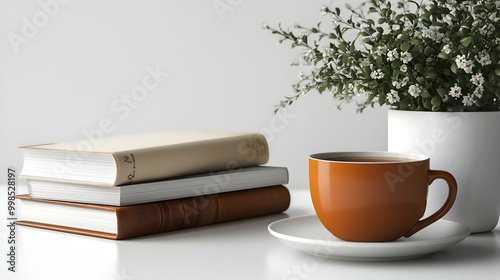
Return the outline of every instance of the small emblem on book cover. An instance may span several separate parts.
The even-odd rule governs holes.
[[[130,155],[125,155],[124,158],[123,157],[125,163],[126,163],[130,166],[132,171],[128,173],[127,177],[128,181],[132,181],[135,177],[136,168],[136,164],[135,157],[133,153],[128,154]]]

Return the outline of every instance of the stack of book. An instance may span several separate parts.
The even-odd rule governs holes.
[[[27,179],[29,194],[18,195],[20,207],[20,215],[16,224],[112,239],[123,239],[282,212],[290,206],[290,194],[284,184],[288,183],[288,168],[265,165],[269,157],[268,143],[263,135],[256,133],[189,131],[164,131],[152,133],[86,140],[74,142],[28,146],[22,147],[24,162],[21,176]]]

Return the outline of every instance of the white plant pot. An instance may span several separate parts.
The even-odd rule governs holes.
[[[454,175],[458,183],[458,194],[454,205],[444,219],[456,221],[468,226],[475,233],[490,231],[498,224],[500,210],[500,112],[469,112],[459,113],[437,112],[417,112],[411,111],[389,110],[388,115],[388,151],[410,153],[424,154],[430,157],[431,169],[447,170]],[[436,180],[429,188],[428,206],[426,213],[431,213],[442,205],[447,195],[445,183]]]

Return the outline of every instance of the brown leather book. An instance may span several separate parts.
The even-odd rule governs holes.
[[[246,190],[230,192],[150,203],[127,206],[114,206],[34,199],[27,195],[18,195],[21,212],[19,219],[15,224],[59,231],[112,239],[123,239],[219,223],[265,215],[282,212],[289,208],[290,196],[288,189],[284,186],[278,186],[264,187]],[[103,229],[99,224],[111,224],[108,230]],[[57,213],[57,218],[51,217],[51,213]]]

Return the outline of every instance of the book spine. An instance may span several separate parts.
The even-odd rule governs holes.
[[[122,239],[201,226],[231,221],[282,212],[289,208],[290,200],[290,195],[287,187],[281,186],[262,187],[254,189],[187,198],[139,205],[119,207],[116,212],[118,223],[118,233],[115,239]]]
[[[228,138],[173,145],[166,147],[158,147],[115,153],[113,154],[117,168],[117,172],[115,186],[150,181],[197,173],[235,169],[243,167],[265,164],[269,158],[269,150],[266,138],[262,135],[257,133],[247,135],[231,137]]]

